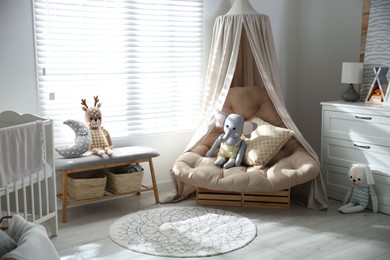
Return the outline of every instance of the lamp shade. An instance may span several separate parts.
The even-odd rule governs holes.
[[[363,63],[347,62],[343,62],[342,65],[342,72],[341,83],[345,83],[349,84],[351,83],[355,84],[361,83],[362,79],[363,69]]]

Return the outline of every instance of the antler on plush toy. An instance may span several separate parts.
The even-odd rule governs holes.
[[[80,103],[85,107],[81,109],[85,110],[83,111],[87,111],[84,109],[88,109],[88,106],[86,102],[86,99],[81,99],[82,102]]]
[[[109,155],[113,155],[112,146],[112,141],[109,133],[102,125],[102,114],[100,108],[102,103],[98,103],[99,101],[98,96],[94,97],[94,107],[89,108],[87,104],[86,99],[81,99],[81,105],[83,105],[82,109],[85,111],[85,120],[90,130],[92,139],[91,150],[94,154],[101,155],[105,153]]]
[[[99,101],[98,96],[95,97],[94,95],[94,106],[96,107],[97,106]],[[100,105],[99,106],[100,108]]]
[[[366,209],[369,203],[370,197],[372,202],[372,211],[376,213],[378,209],[378,200],[374,189],[372,185],[376,184],[375,183],[371,171],[368,165],[360,164],[352,164],[352,165],[348,173],[349,178],[352,183],[352,190],[347,192],[343,202],[344,205],[338,208],[338,210],[343,213],[353,213],[362,211]]]

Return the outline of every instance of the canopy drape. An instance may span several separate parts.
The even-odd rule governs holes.
[[[230,87],[251,86],[264,86],[285,126],[294,131],[296,138],[319,164],[319,158],[315,152],[300,132],[286,109],[282,93],[279,72],[270,21],[268,15],[258,14],[240,14],[217,16],[214,26],[209,59],[205,82],[203,98],[201,110],[202,115],[200,124],[186,148],[187,152],[199,143],[202,139],[208,135],[215,125],[215,120],[214,116],[217,109],[221,111]],[[306,186],[307,192],[307,207],[317,209],[327,207],[327,198],[321,174],[320,174]]]

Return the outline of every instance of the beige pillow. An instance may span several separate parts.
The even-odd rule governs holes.
[[[285,128],[277,127],[273,125],[266,122],[260,118],[253,118],[251,121],[256,123],[258,126],[252,133],[250,139],[245,139],[247,146],[244,155],[243,160],[244,164],[249,165],[265,166],[280,150],[284,145],[294,134],[292,130]]]

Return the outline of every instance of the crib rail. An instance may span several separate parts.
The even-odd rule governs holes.
[[[1,217],[14,214],[18,214],[24,216],[26,220],[35,222],[39,219],[41,219],[46,215],[50,215],[50,202],[49,198],[50,194],[49,185],[49,179],[44,176],[39,176],[38,173],[30,176],[20,181],[9,184],[4,188],[0,189],[0,209]]]
[[[0,112],[0,128],[5,127],[19,125],[39,120],[42,125],[42,143],[43,155],[45,163],[45,170],[34,173],[24,178],[8,184],[4,187],[0,188],[0,218],[17,214],[22,216],[27,220],[36,223],[41,224],[50,229],[47,231],[53,235],[58,235],[58,229],[56,192],[56,181],[54,159],[53,136],[53,129],[52,120],[45,119],[34,115],[28,114],[21,115],[12,111]]]

